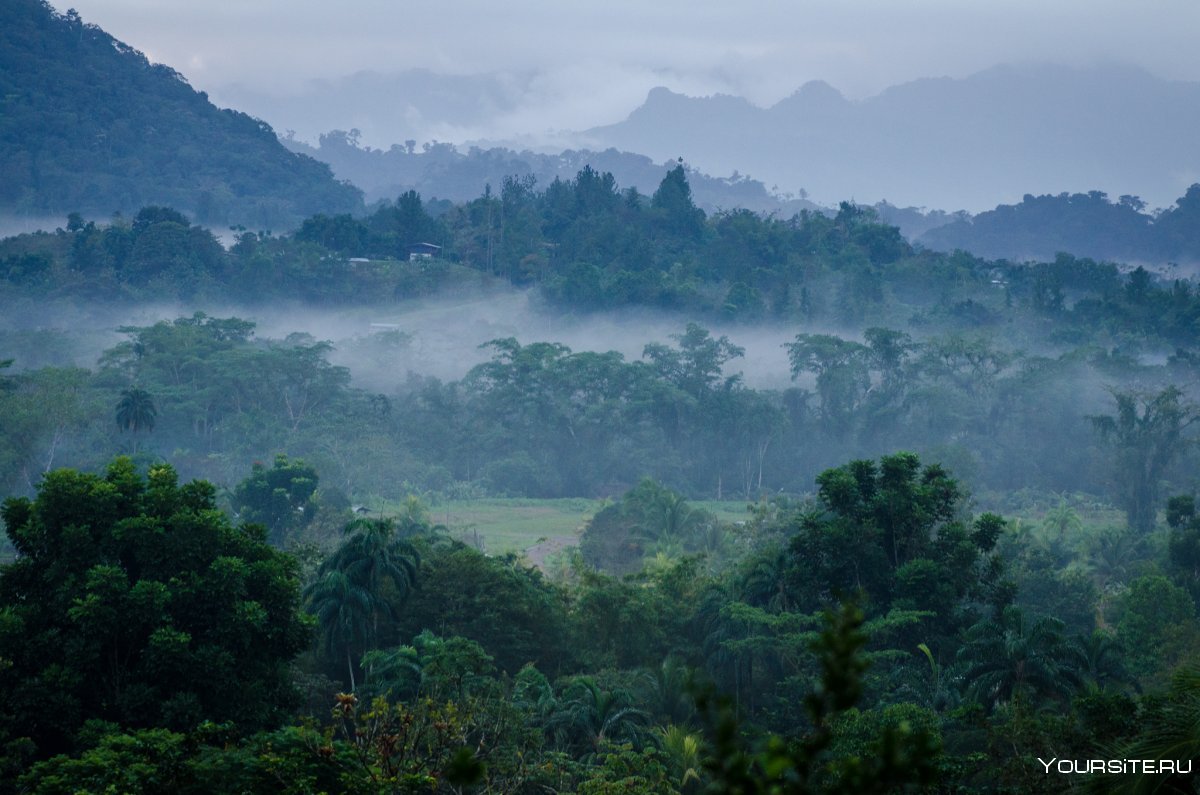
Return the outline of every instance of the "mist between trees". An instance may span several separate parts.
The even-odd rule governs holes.
[[[1194,472],[1199,302],[1193,283],[1062,254],[1048,263],[1016,263],[917,250],[860,207],[784,220],[736,210],[707,216],[694,206],[681,168],[646,198],[589,169],[543,190],[514,179],[473,202],[446,206],[407,194],[364,217],[311,217],[290,237],[239,230],[229,250],[177,212],[158,206],[102,226],[72,216],[65,229],[1,240],[0,476],[13,561],[1,574],[0,676],[8,693],[31,681],[21,714],[59,697],[67,707],[23,729],[17,712],[0,714],[5,764],[39,786],[91,769],[99,782],[148,748],[185,760],[171,775],[197,789],[290,758],[305,786],[380,791],[478,785],[511,792],[637,779],[635,791],[676,792],[785,780],[793,791],[865,791],[938,779],[977,789],[968,758],[1012,790],[1054,789],[1035,765],[1053,737],[1082,759],[1100,742],[1145,750],[1183,725],[1195,700],[1195,679],[1182,666],[1200,648]],[[487,557],[435,523],[441,503],[503,496],[604,498],[571,549],[533,569],[518,556]],[[194,583],[212,580],[229,593],[227,632],[207,624]],[[736,500],[753,507],[732,525],[693,503]],[[207,658],[224,660],[211,690],[186,684]],[[39,628],[45,625],[87,654],[68,660]],[[266,688],[239,713],[229,702],[241,686]],[[248,565],[266,576],[270,593],[252,595]],[[125,605],[137,627],[114,620],[105,604]],[[277,627],[270,650],[254,645],[267,626]],[[428,732],[400,750],[407,725]],[[162,675],[161,692],[132,684]],[[193,531],[221,548],[190,547]],[[279,728],[305,711],[316,723]]]
[[[1143,405],[1174,384],[1185,412],[1194,374],[1195,321],[1200,305],[1191,283],[1063,255],[1051,263],[1021,264],[916,250],[868,210],[845,203],[835,217],[804,213],[787,221],[738,210],[707,216],[693,204],[683,167],[671,171],[651,198],[620,190],[611,176],[587,169],[540,192],[531,180],[507,179],[500,191],[460,205],[426,204],[412,191],[363,218],[314,216],[289,238],[243,231],[228,251],[174,210],[152,207],[102,227],[73,215],[64,231],[16,236],[0,243],[8,315],[5,350],[17,361],[8,399],[31,402],[51,392],[64,406],[28,417],[28,430],[7,434],[5,483],[28,490],[49,464],[102,462],[120,433],[110,416],[121,390],[136,386],[150,396],[160,413],[154,433],[124,434],[175,460],[182,472],[232,484],[253,461],[284,451],[318,464],[326,483],[350,495],[471,488],[494,494],[598,496],[620,493],[647,474],[693,497],[805,492],[817,472],[840,461],[907,448],[945,461],[982,494],[1026,488],[1107,495],[1122,507],[1111,462],[1116,451],[1087,418],[1116,413],[1120,395]],[[230,317],[164,313],[167,306],[238,307],[237,316],[263,318],[271,338]],[[87,307],[56,333],[41,322],[83,299]],[[440,245],[438,257],[408,256],[418,242]],[[38,362],[81,365],[88,369],[37,369]]]

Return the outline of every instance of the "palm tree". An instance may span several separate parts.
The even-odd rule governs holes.
[[[1112,587],[1124,585],[1138,573],[1136,565],[1147,557],[1145,541],[1128,528],[1107,528],[1092,536],[1088,552],[1088,563],[1102,591],[1107,591]]]
[[[918,650],[924,655],[929,664],[930,675],[928,684],[924,686],[918,685],[918,695],[916,700],[923,705],[940,712],[944,712],[951,708],[958,706],[959,694],[949,685],[953,678],[953,668],[950,672],[943,670],[943,666],[938,663],[928,645],[922,642],[917,645]]]
[[[416,537],[434,537],[449,531],[445,525],[434,523],[428,510],[420,498],[410,495],[406,499],[403,507],[394,521],[395,536],[401,539],[410,539]]]
[[[310,613],[316,616],[318,620],[320,647],[331,656],[339,656],[344,652],[349,673],[351,692],[356,688],[353,655],[355,648],[361,649],[368,641],[374,607],[370,593],[351,579],[345,572],[334,569],[325,572],[304,590],[304,596]]]
[[[118,427],[123,431],[129,430],[135,435],[134,448],[136,452],[136,434],[142,430],[149,432],[153,430],[157,414],[157,410],[150,394],[141,388],[135,386],[122,391],[120,399],[117,404],[115,417]]]
[[[679,724],[690,722],[695,715],[696,707],[689,691],[696,672],[679,657],[674,655],[668,655],[660,666],[647,672],[644,678],[645,686],[645,703],[653,708],[655,717]]]
[[[553,730],[560,743],[581,740],[591,755],[598,751],[608,740],[632,741],[638,738],[648,717],[646,712],[631,706],[631,695],[620,687],[609,691],[603,688],[591,676],[577,676],[567,687],[559,704],[560,710],[549,720],[548,727]]]
[[[1058,505],[1048,510],[1044,516],[1042,525],[1044,529],[1050,532],[1053,538],[1061,542],[1083,530],[1083,524],[1077,512],[1070,506],[1065,497],[1061,497]]]
[[[1011,605],[1006,608],[998,621],[986,620],[975,624],[966,633],[966,644],[958,653],[966,667],[963,677],[969,694],[989,707],[1017,699],[1066,697],[1080,680],[1074,664],[1075,651],[1063,635],[1064,623],[1057,619],[1045,617],[1029,622],[1020,607]]]
[[[643,485],[638,489],[649,494],[640,493],[633,498],[641,512],[641,520],[632,530],[633,536],[648,545],[647,551],[653,553],[661,552],[671,557],[678,557],[683,554],[694,533],[708,516],[704,512],[691,507],[683,496],[653,483],[653,489]]]
[[[351,648],[358,646],[363,652],[380,647],[381,621],[392,621],[414,585],[420,562],[419,555],[409,542],[397,537],[394,522],[386,519],[358,519],[347,524],[344,530],[346,537],[338,548],[318,569],[318,579],[304,591],[310,612],[317,616],[327,652],[339,648],[346,651],[352,690],[355,682]]]
[[[752,560],[743,577],[742,583],[744,599],[747,603],[765,608],[773,612],[786,612],[795,608],[795,598],[789,588],[789,570],[792,565],[788,551],[781,547],[765,550]]]
[[[364,519],[355,520],[346,525],[344,531],[346,538],[335,552],[322,565],[323,571],[338,570],[343,572],[358,586],[364,588],[371,597],[373,612],[372,641],[378,641],[379,619],[394,619],[398,608],[407,598],[415,583],[420,562],[419,554],[408,541],[397,536],[395,523],[389,519]]]
[[[655,728],[654,732],[660,748],[666,754],[671,771],[678,777],[678,785],[682,792],[690,792],[698,788],[701,782],[701,772],[703,768],[702,752],[704,751],[704,743],[701,735],[674,724],[670,724],[664,727]]]
[[[1078,638],[1075,645],[1078,654],[1077,661],[1079,665],[1081,679],[1090,685],[1099,688],[1115,685],[1122,686],[1131,686],[1140,691],[1136,678],[1124,666],[1124,655],[1121,644],[1113,635],[1097,628],[1090,636]]]
[[[1091,536],[1089,543],[1088,564],[1101,595],[1096,608],[1096,624],[1102,628],[1106,626],[1105,616],[1109,602],[1127,589],[1127,583],[1137,574],[1141,564],[1148,556],[1145,539],[1129,528],[1109,528]]]

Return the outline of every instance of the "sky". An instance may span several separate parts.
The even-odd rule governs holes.
[[[648,90],[660,84],[689,95],[733,93],[765,106],[785,97],[808,80],[824,79],[852,100],[869,97],[892,85],[923,77],[963,77],[999,63],[1053,62],[1080,66],[1103,62],[1134,64],[1168,79],[1200,81],[1200,50],[1194,36],[1200,29],[1200,3],[1190,0],[849,0],[744,0],[738,3],[671,0],[484,1],[371,0],[71,0],[83,18],[184,74],[195,88],[207,91],[218,104],[244,103],[303,94],[311,80],[331,80],[362,71],[389,73],[415,69],[458,75],[493,74],[513,85],[512,106],[481,126],[456,131],[458,136],[513,137],[579,129],[620,121],[644,99]],[[58,11],[66,11],[64,0],[51,0]]]

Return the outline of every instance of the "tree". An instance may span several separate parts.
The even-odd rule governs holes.
[[[135,436],[134,447],[136,451],[136,434],[142,430],[149,432],[154,429],[157,414],[157,410],[150,394],[141,388],[135,386],[122,391],[116,409],[116,421],[119,428],[123,431],[131,431]]]
[[[623,495],[619,501],[599,511],[586,525],[580,540],[580,548],[584,560],[591,566],[616,574],[629,573],[641,567],[644,558],[662,554],[672,557],[699,550],[704,529],[716,521],[707,511],[691,507],[682,495],[663,486],[650,478],[643,478],[638,484]]]
[[[1117,625],[1118,637],[1125,648],[1127,660],[1132,671],[1141,677],[1148,678],[1167,672],[1176,665],[1195,656],[1200,646],[1200,630],[1196,618],[1196,605],[1187,591],[1161,575],[1145,575],[1132,580],[1117,605],[1118,615]]]
[[[363,586],[378,599],[387,596],[391,598],[390,604],[398,605],[406,599],[415,583],[420,560],[418,553],[406,539],[397,537],[395,522],[389,519],[364,519],[353,520],[345,528],[346,538],[324,565],[325,570],[342,570],[355,582]],[[391,593],[385,594],[385,588],[391,588]],[[390,605],[385,612],[391,613]]]
[[[816,480],[822,511],[783,517],[786,528],[795,528],[789,550],[790,563],[789,584],[800,609],[806,611],[864,591],[873,614],[885,614],[891,609],[930,611],[937,616],[921,629],[945,639],[976,620],[979,607],[1003,597],[999,584],[1002,567],[993,550],[1005,526],[1002,517],[985,513],[969,524],[958,517],[960,492],[957,481],[938,465],[923,466],[915,453],[898,453],[875,461],[858,461],[821,473]],[[924,637],[931,647],[936,648],[935,638]]]
[[[1116,403],[1116,414],[1088,417],[1101,438],[1115,448],[1114,472],[1120,501],[1125,509],[1129,526],[1144,534],[1150,532],[1154,527],[1161,482],[1169,467],[1193,441],[1186,436],[1186,430],[1200,418],[1197,407],[1183,400],[1183,392],[1174,386],[1170,386],[1155,395],[1115,391],[1111,393]]]
[[[820,680],[803,701],[810,728],[796,736],[768,735],[758,747],[748,750],[735,708],[726,700],[703,695],[698,704],[708,721],[709,750],[703,762],[710,779],[706,792],[755,794],[782,793],[870,793],[904,791],[934,782],[941,745],[936,732],[926,725],[914,725],[906,720],[880,726],[863,754],[833,754],[837,723],[848,716],[863,694],[865,673],[869,664],[862,652],[868,640],[862,611],[853,604],[843,604],[838,610],[826,612],[823,630],[809,643],[820,667]]]
[[[1195,499],[1189,495],[1172,497],[1168,502],[1167,518],[1170,529],[1168,545],[1170,562],[1173,575],[1188,589],[1194,600],[1200,595],[1200,518],[1196,514]]]
[[[332,656],[345,656],[351,690],[355,688],[355,656],[386,645],[400,609],[415,584],[420,560],[416,551],[406,539],[397,537],[395,523],[387,519],[357,519],[346,525],[344,539],[335,552],[322,563],[317,572],[317,579],[305,589],[304,596],[309,610],[318,620],[323,649]]]
[[[679,556],[690,546],[697,531],[705,522],[712,520],[706,512],[690,507],[683,496],[647,478],[624,496],[623,502],[628,514],[635,523],[631,531],[633,536],[645,544],[645,551],[649,554],[665,553],[669,556]]]
[[[794,342],[785,345],[788,351],[793,380],[806,371],[816,374],[816,386],[821,405],[821,410],[829,428],[835,436],[844,436],[849,430],[855,413],[871,385],[868,364],[869,348],[861,344],[825,334],[799,334]]]
[[[287,665],[307,644],[309,629],[299,613],[296,561],[270,548],[254,526],[236,528],[216,509],[215,488],[202,480],[179,486],[173,468],[157,464],[142,479],[128,458],[116,458],[103,477],[60,469],[46,475],[35,499],[8,499],[1,510],[6,531],[20,557],[0,570],[0,660],[0,736],[30,738],[40,756],[71,750],[88,721],[106,721],[124,728],[191,729],[203,721],[233,721],[246,732],[276,726],[294,697]]]
[[[305,589],[304,595],[308,610],[317,620],[319,631],[319,648],[332,657],[340,656],[344,652],[351,692],[356,689],[355,664],[355,651],[360,654],[366,650],[369,640],[374,607],[370,593],[341,571],[335,570],[325,572]]]
[[[267,528],[270,540],[277,544],[283,542],[293,531],[308,524],[316,514],[315,495],[319,480],[316,471],[302,461],[278,454],[271,469],[257,462],[253,465],[250,477],[238,484],[233,493],[232,506],[243,521],[261,524]]]
[[[91,375],[83,369],[47,367],[17,374],[0,382],[0,414],[3,418],[3,431],[0,435],[0,462],[6,462],[12,485],[16,486],[18,472],[21,484],[31,495],[34,491],[37,478],[53,469],[62,453],[88,424],[90,418],[104,413],[91,386]]]
[[[1064,623],[1049,616],[1030,621],[1019,607],[1012,605],[1006,607],[998,620],[985,620],[968,629],[965,645],[959,650],[959,658],[967,666],[963,678],[968,694],[987,706],[991,707],[1017,699],[1033,700],[1051,698],[1065,699],[1081,681],[1076,667],[1077,653],[1064,636]]]
[[[638,740],[649,717],[643,710],[632,707],[633,695],[621,688],[606,689],[592,676],[578,676],[570,680],[563,692],[557,713],[549,718],[548,727],[554,734],[560,745],[579,748],[594,754],[607,742]]]
[[[669,171],[664,177],[651,199],[651,209],[661,217],[661,223],[669,233],[688,240],[697,240],[704,229],[705,213],[693,204],[691,189],[687,180],[684,167],[681,163]]]
[[[724,365],[731,360],[744,356],[744,348],[732,344],[725,335],[715,339],[707,329],[695,323],[688,323],[684,333],[670,336],[678,345],[678,351],[659,343],[652,343],[645,346],[643,356],[651,361],[661,376],[697,401],[721,383]],[[741,379],[739,374],[726,377],[723,382],[728,386],[738,383]]]
[[[397,623],[397,633],[404,638],[413,637],[428,628],[443,636],[458,635],[479,643],[494,659],[497,667],[513,675],[529,662],[551,672],[559,672],[569,667],[573,652],[568,635],[565,599],[560,590],[548,582],[541,573],[514,556],[489,557],[462,543],[444,539],[416,541],[421,553],[420,580]]]
[[[1133,739],[1117,748],[1112,758],[1155,760],[1195,760],[1200,754],[1200,670],[1190,666],[1182,668],[1173,675],[1168,692],[1164,696],[1149,702],[1148,708],[1138,721],[1139,731]],[[1127,777],[1112,791],[1137,795],[1150,795],[1154,793],[1184,793],[1195,792],[1200,773],[1192,763],[1186,772],[1143,773],[1135,777]]]

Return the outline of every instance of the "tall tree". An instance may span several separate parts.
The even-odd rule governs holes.
[[[355,582],[343,571],[333,570],[325,572],[305,589],[304,594],[310,613],[316,617],[318,623],[320,648],[331,657],[339,657],[344,654],[351,691],[356,690],[355,653],[360,654],[367,650],[370,637],[374,606],[372,596],[362,585]]]
[[[1088,417],[1100,436],[1115,449],[1114,476],[1120,501],[1125,510],[1129,526],[1143,533],[1149,533],[1154,527],[1162,480],[1168,469],[1194,440],[1189,438],[1186,430],[1200,418],[1200,412],[1195,405],[1185,401],[1182,391],[1173,385],[1152,395],[1131,392],[1111,391],[1117,407],[1115,415],[1102,415]]]
[[[351,689],[356,683],[354,655],[379,648],[393,640],[389,632],[399,615],[399,610],[415,584],[420,561],[418,553],[406,539],[398,537],[395,523],[388,519],[357,519],[346,525],[344,539],[336,551],[320,565],[317,579],[304,590],[308,610],[317,617],[325,651],[332,655],[345,655]]]
[[[139,431],[144,430],[148,432],[153,431],[157,415],[157,410],[150,394],[139,387],[135,386],[122,391],[117,405],[115,418],[118,426],[122,431],[130,431],[134,436],[134,448],[136,452],[136,436]]]
[[[861,344],[831,335],[819,334],[798,334],[794,342],[786,344],[790,360],[793,380],[805,371],[816,375],[816,388],[826,426],[835,435],[841,437],[849,431],[856,412],[871,385],[868,364],[869,349]]]

